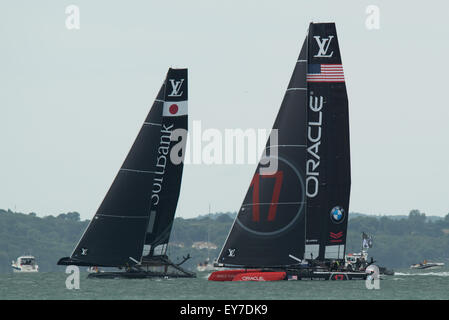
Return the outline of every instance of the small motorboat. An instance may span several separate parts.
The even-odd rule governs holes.
[[[18,272],[27,273],[34,272],[38,272],[38,265],[36,264],[36,260],[34,256],[28,255],[24,255],[26,256],[22,256],[18,257],[16,261],[12,261],[12,264],[13,272],[18,273]]]
[[[215,265],[209,261],[211,260],[208,257],[203,263],[199,263],[197,266],[197,271],[201,272],[210,271],[214,271],[219,269],[213,266]]]
[[[435,262],[431,262],[426,260],[425,259],[422,263],[414,264],[409,267],[412,269],[431,269],[440,268],[444,266],[444,263]]]

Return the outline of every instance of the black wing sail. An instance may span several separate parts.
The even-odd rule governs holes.
[[[57,264],[64,264],[119,267],[124,266],[130,266],[140,263],[149,223],[151,219],[150,210],[152,203],[151,199],[154,192],[154,182],[158,175],[158,153],[164,133],[164,118],[163,114],[165,105],[166,89],[171,85],[167,82],[174,74],[183,73],[187,75],[187,69],[169,69],[167,76],[139,133],[124,162],[99,208],[72,254],[70,258],[62,258]],[[174,184],[174,188],[179,188],[180,180],[173,179],[170,183]],[[183,89],[187,92],[187,86]]]
[[[162,117],[162,128],[157,150],[157,158],[155,168],[155,172],[151,197],[151,204],[148,227],[146,231],[144,255],[149,256],[165,255],[173,223],[180,191],[183,168],[184,154],[186,144],[188,116],[187,107],[188,96],[187,85],[187,69],[172,69],[167,78]]]
[[[307,75],[308,93],[308,127],[306,176],[307,204],[306,227],[307,231],[305,257],[321,260],[328,259],[344,259],[351,179],[350,175],[350,162],[348,101],[338,40],[334,23],[312,23],[309,28],[308,41],[308,71]]]
[[[305,231],[305,177],[304,173],[306,156],[306,102],[307,98],[306,77],[306,68],[307,64],[306,51],[307,44],[305,40],[292,76],[273,127],[272,138],[277,129],[277,143],[270,139],[266,146],[266,156],[261,159],[240,209],[217,261],[219,265],[254,267],[288,265],[298,262],[290,256],[302,259],[304,253]],[[260,168],[265,168],[266,159],[270,159],[270,166],[277,164],[277,170],[269,172],[261,172]]]

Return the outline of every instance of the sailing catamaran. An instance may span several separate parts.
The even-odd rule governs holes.
[[[120,277],[135,278],[158,277],[195,277],[195,274],[179,266],[190,257],[186,256],[181,263],[176,264],[170,261],[167,255],[167,249],[179,195],[183,168],[183,163],[187,132],[187,69],[170,69],[150,111],[144,122],[134,143],[109,190],[99,208],[70,257],[60,259],[58,265],[73,265],[95,267],[114,267],[126,270],[118,272],[91,272],[88,277]]]
[[[208,280],[223,281],[249,281],[317,279],[335,280],[366,279],[365,271],[352,272],[344,268],[344,263],[350,189],[350,163],[348,101],[335,23],[311,23],[272,130],[277,130],[278,145],[271,145],[269,140],[262,158],[253,177],[244,200],[216,263],[218,267],[236,268],[240,269],[217,271],[211,274]],[[277,161],[277,170],[268,174],[261,172],[268,162]]]

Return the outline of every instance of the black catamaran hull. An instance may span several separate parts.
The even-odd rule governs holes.
[[[322,270],[324,271],[319,271],[311,269],[312,270],[302,270],[299,272],[293,272],[290,274],[288,273],[287,280],[366,280],[368,275],[364,272],[348,272],[328,271]],[[294,277],[297,276],[297,279]]]

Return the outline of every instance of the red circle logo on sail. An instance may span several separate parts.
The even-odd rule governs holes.
[[[174,115],[175,114],[178,112],[179,108],[177,104],[172,104],[169,108],[169,112]]]

